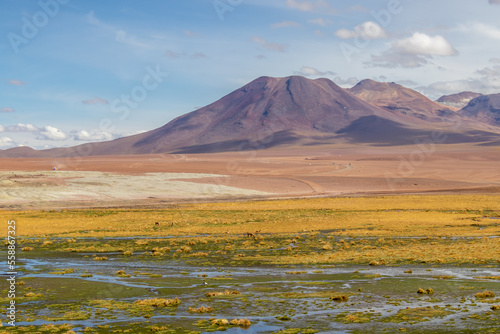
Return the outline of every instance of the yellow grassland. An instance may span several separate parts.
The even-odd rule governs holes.
[[[102,237],[125,236],[156,236],[202,234],[236,234],[259,231],[263,233],[291,233],[318,230],[335,230],[338,235],[355,236],[407,237],[468,236],[500,236],[500,220],[491,218],[500,217],[500,195],[416,195],[414,196],[396,196],[300,199],[263,201],[208,203],[179,205],[166,209],[91,209],[44,211],[0,211],[0,221],[4,221],[5,228],[0,231],[4,237],[7,233],[7,221],[15,219],[17,235],[24,237],[62,236],[73,237],[89,236]]]

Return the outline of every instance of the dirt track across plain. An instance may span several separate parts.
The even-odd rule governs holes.
[[[316,196],[335,196],[398,193],[450,192],[457,193],[500,193],[500,148],[456,145],[448,145],[427,150],[420,146],[398,147],[375,147],[363,146],[322,148],[317,150],[294,149],[212,154],[174,155],[103,156],[60,159],[0,159],[0,208],[9,209],[49,207],[144,205],[164,205],[181,201],[198,201]]]

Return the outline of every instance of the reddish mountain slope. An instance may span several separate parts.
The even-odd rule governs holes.
[[[413,90],[394,83],[383,83],[367,79],[360,82],[348,91],[365,101],[396,114],[408,116],[430,121],[439,119],[442,117],[449,117],[455,115],[454,110],[432,101],[423,95]]]
[[[165,153],[201,153],[261,149],[286,145],[319,145],[343,142],[358,143],[368,143],[374,145],[391,145],[414,144],[415,140],[429,138],[436,127],[447,126],[449,119],[461,116],[411,90],[395,84],[383,84],[367,80],[363,81],[349,91],[341,88],[328,79],[311,80],[297,76],[282,78],[261,77],[207,106],[179,117],[157,129],[137,135],[99,143],[90,143],[74,147],[35,151],[28,148],[18,148],[0,151],[0,157],[55,157]],[[481,142],[492,141],[497,135],[483,130],[473,118],[467,122],[467,129],[451,129],[452,133],[448,133],[451,142]]]
[[[310,80],[299,76],[282,78],[261,77],[210,105],[176,119],[161,128],[150,133],[134,145],[135,149],[159,152],[176,148],[186,148],[202,145],[208,150],[207,144],[220,143],[228,149],[242,144],[237,141],[263,142],[273,146],[285,142],[291,142],[306,134],[332,134],[350,125],[353,121],[365,116],[375,116],[394,119],[392,115],[357,98],[327,79]]]
[[[500,94],[495,94],[491,95],[486,95],[478,97],[470,101],[468,105],[460,111],[461,114],[467,117],[475,119],[481,122],[489,124],[495,126],[500,126]]]
[[[436,101],[437,102],[441,104],[449,107],[461,109],[468,105],[469,102],[473,99],[477,97],[482,96],[482,94],[468,91],[466,92],[462,92],[457,94],[447,95],[443,96]]]

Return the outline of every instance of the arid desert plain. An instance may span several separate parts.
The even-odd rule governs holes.
[[[301,197],[354,196],[393,194],[429,194],[438,193],[461,194],[497,194],[500,190],[500,149],[496,147],[483,147],[461,145],[428,145],[382,148],[363,146],[323,148],[319,150],[291,149],[263,151],[249,151],[213,154],[171,154],[79,157],[54,159],[40,158],[22,159],[1,159],[0,172],[0,204],[2,209],[28,209],[124,206],[159,206],[183,202]]]
[[[2,159],[0,164],[1,204],[0,219],[15,222],[17,236],[16,327],[8,329],[8,333],[204,333],[208,332],[247,333],[425,333],[495,333],[500,325],[499,306],[500,202],[500,150],[496,147],[440,146],[374,147],[369,146],[325,147],[318,151],[299,148],[212,154],[169,154],[42,159]],[[7,307],[7,297],[0,301]]]

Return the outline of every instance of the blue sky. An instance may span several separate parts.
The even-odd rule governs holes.
[[[124,0],[0,0],[1,37],[0,42],[0,149],[23,145],[41,149],[116,138],[160,127],[176,117],[208,104],[262,75],[279,77],[301,75],[311,78],[326,77],[344,87],[350,87],[365,78],[397,82],[418,90],[434,99],[442,95],[468,90],[484,93],[500,93],[500,0],[376,0],[354,1],[326,0]]]

